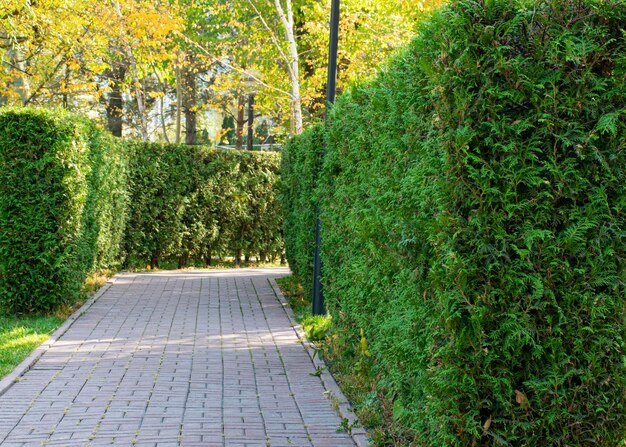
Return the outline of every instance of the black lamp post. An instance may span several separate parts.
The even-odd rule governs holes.
[[[330,30],[329,55],[326,100],[326,118],[328,118],[328,112],[331,105],[335,102],[336,90],[339,23],[340,11],[340,0],[332,0]],[[312,309],[313,315],[322,315],[326,313],[321,283],[322,262],[320,256],[321,234],[321,229],[320,210],[318,205],[316,212],[315,243],[314,270],[313,286]],[[325,147],[324,153],[327,151]]]

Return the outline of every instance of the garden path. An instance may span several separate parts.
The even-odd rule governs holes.
[[[300,342],[273,280],[288,273],[286,269],[241,269],[118,274],[106,289],[46,351],[30,369],[0,397],[0,445],[7,447],[40,446],[90,446],[113,445],[125,446],[282,447],[338,447],[355,445],[349,434],[337,432],[342,420],[334,411],[310,357]]]

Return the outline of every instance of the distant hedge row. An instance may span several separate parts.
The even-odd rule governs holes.
[[[122,142],[97,129],[90,121],[64,112],[32,109],[0,109],[0,312],[23,313],[52,310],[77,298],[88,273],[99,269],[126,266],[158,266],[160,261],[173,260],[183,267],[191,262],[210,263],[212,257],[223,256],[270,258],[280,257],[283,250],[281,220],[275,187],[278,178],[279,156],[275,154],[234,151],[216,151],[201,147]]]
[[[626,437],[626,108],[626,8],[617,0],[470,1],[456,0],[419,25],[418,36],[373,82],[353,88],[336,103],[324,132],[329,150],[322,167],[316,171],[320,152],[319,129],[300,136],[285,147],[283,176],[288,259],[309,286],[313,235],[311,196],[321,202],[325,299],[338,330],[352,334],[357,344],[362,330],[380,374],[380,391],[393,401],[394,416],[415,432],[415,446],[618,446]],[[292,211],[303,205],[304,216]]]
[[[186,267],[193,260],[210,265],[214,258],[230,254],[240,261],[244,255],[266,259],[279,257],[283,254],[282,222],[276,189],[280,159],[279,154],[271,153],[208,149],[203,147],[135,142],[130,144],[130,191],[129,218],[124,245],[127,264],[157,267],[162,260],[176,260],[180,267]]]

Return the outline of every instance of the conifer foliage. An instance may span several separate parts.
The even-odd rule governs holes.
[[[315,187],[319,176],[324,148],[324,128],[320,124],[306,129],[303,134],[296,135],[283,146],[281,162],[281,174],[280,197],[284,219],[283,229],[286,255],[289,260],[289,266],[293,273],[299,277],[309,296],[312,288],[314,253],[314,230],[316,222],[316,212],[318,204],[315,195]]]
[[[280,158],[278,154],[214,149],[199,146],[167,145],[144,142],[122,141],[101,130],[85,118],[59,110],[7,109],[0,110],[0,313],[50,312],[81,297],[81,290],[87,274],[100,269],[115,269],[121,266],[158,267],[161,261],[174,261],[170,266],[186,267],[192,262],[202,265],[210,264],[212,258],[253,256],[262,260],[279,258],[283,253],[282,220],[276,188]]]
[[[208,264],[219,256],[270,258],[276,259],[282,255],[284,244],[282,238],[282,219],[276,188],[280,158],[276,153],[229,150],[216,150],[205,147],[143,142],[130,142],[130,201],[128,209],[129,218],[124,245],[127,264],[131,266],[147,266],[158,267],[162,261],[178,262],[179,267],[186,267],[192,262]]]
[[[119,252],[126,222],[128,157],[126,147],[111,136],[99,130],[89,120],[57,110],[53,112],[29,109],[5,109],[0,114],[0,312],[26,313],[37,311],[50,311],[77,298],[88,272],[98,269],[119,266]]]
[[[625,281],[626,237],[626,116],[623,109],[626,96],[626,7],[618,0],[456,1],[438,11],[420,25],[416,39],[371,83],[355,87],[336,103],[325,132],[329,149],[315,189],[322,208],[325,298],[336,324],[359,342],[362,329],[379,369],[381,390],[393,401],[394,417],[414,430],[416,446],[618,446],[626,437]],[[313,227],[297,230],[312,241]],[[288,213],[285,229],[298,225]],[[291,258],[305,255],[288,251]]]

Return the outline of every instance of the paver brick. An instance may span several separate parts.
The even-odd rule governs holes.
[[[46,445],[67,447],[117,445],[121,446],[292,447],[355,446],[349,435],[336,432],[342,421],[333,411],[320,378],[311,375],[315,368],[293,330],[292,325],[269,281],[287,273],[287,269],[241,270],[224,271],[188,271],[120,274],[106,291],[37,362],[33,367],[0,398],[0,446]]]

